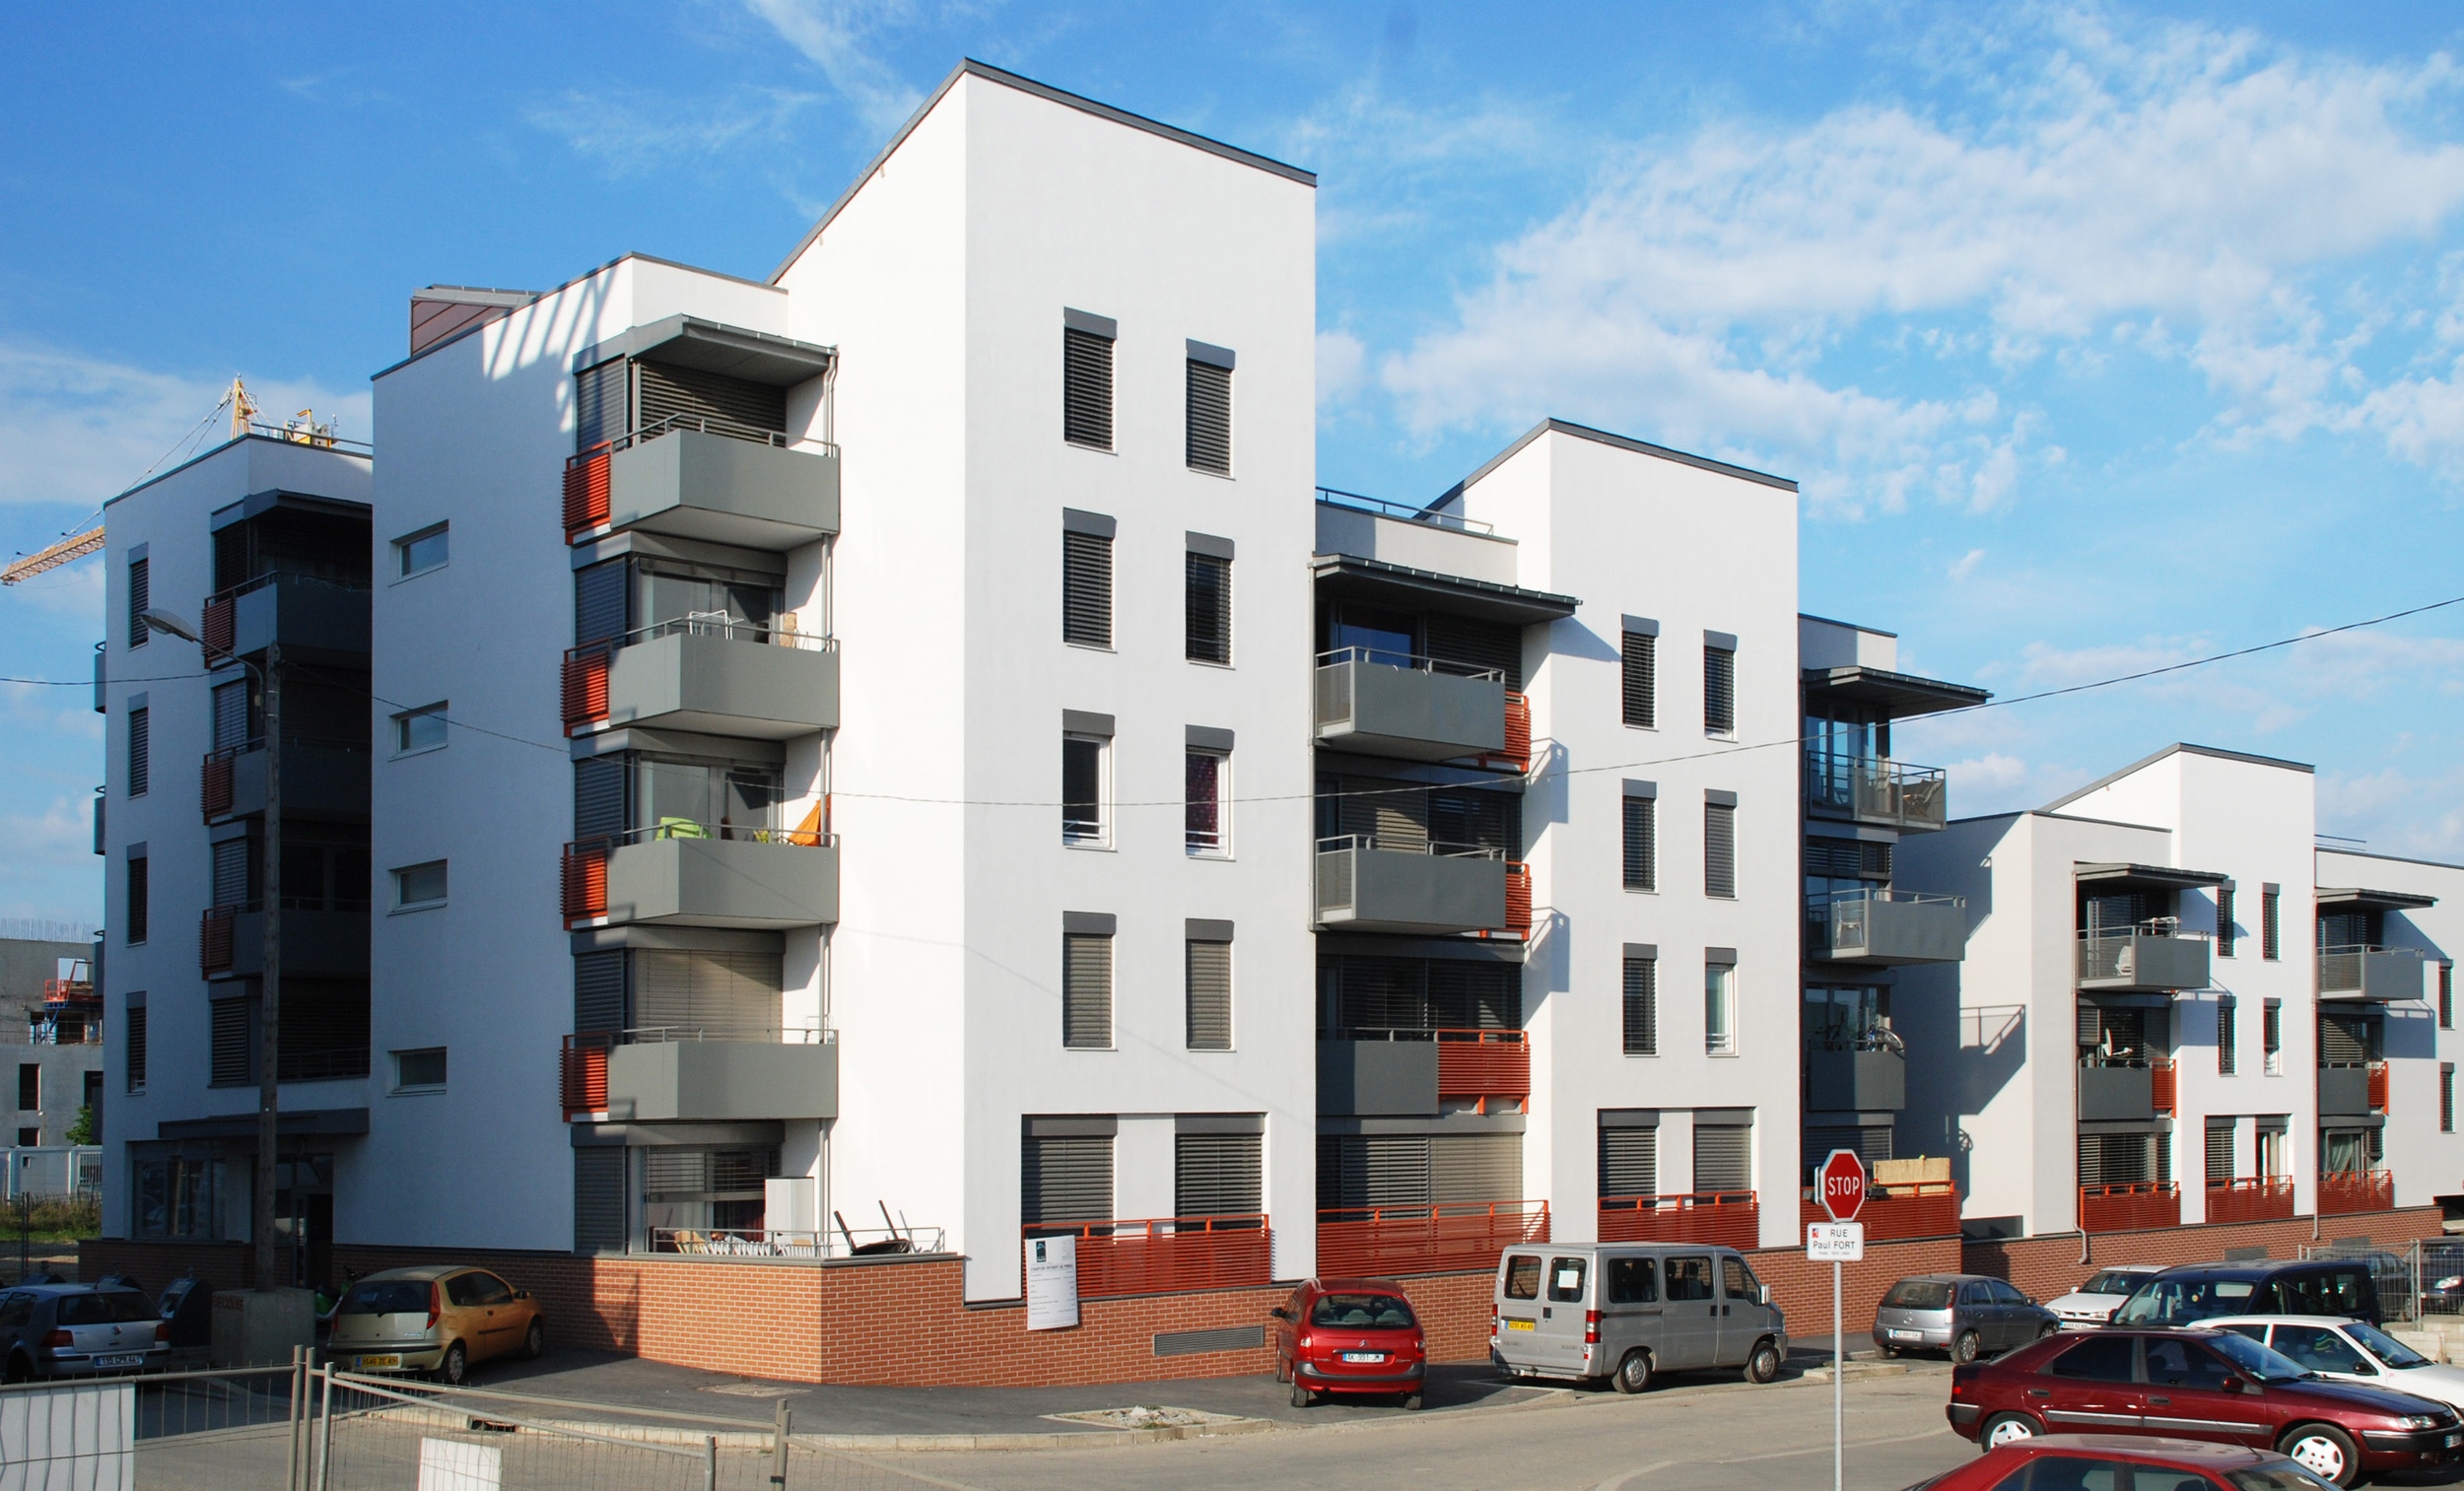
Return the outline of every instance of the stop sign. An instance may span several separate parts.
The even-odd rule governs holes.
[[[1817,1173],[1818,1200],[1834,1221],[1844,1222],[1853,1220],[1860,1212],[1867,1188],[1867,1174],[1863,1162],[1855,1152],[1836,1148],[1828,1156]]]

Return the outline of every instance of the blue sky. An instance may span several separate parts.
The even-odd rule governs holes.
[[[1540,416],[1553,414],[1800,478],[1805,609],[1899,630],[1907,667],[2017,694],[2130,671],[2464,592],[2464,79],[2457,26],[2441,7],[1992,7],[1895,5],[1182,7],[886,0],[605,0],[585,12],[478,5],[39,8],[15,17],[0,79],[0,551],[39,548],[149,468],[241,373],[273,411],[310,405],[367,434],[367,375],[400,356],[409,291],[430,281],[541,289],[632,249],[760,278],[960,55],[972,55],[1320,171],[1320,480],[1398,500],[1432,497]],[[1903,729],[1901,755],[1953,768],[1954,812],[2034,804],[2179,737],[2317,763],[2324,830],[2395,854],[2464,858],[2464,607],[2161,681]],[[79,690],[0,684],[0,916],[99,916],[86,804],[102,771],[98,722]],[[76,680],[101,630],[99,566],[89,562],[0,593],[0,673]]]

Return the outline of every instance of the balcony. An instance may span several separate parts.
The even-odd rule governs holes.
[[[669,623],[566,652],[562,682],[563,717],[569,736],[608,727],[663,727],[744,738],[782,739],[834,727],[839,723],[839,659],[834,640],[814,634],[773,631],[715,619]]]
[[[1947,779],[1943,769],[1914,766],[1879,758],[1811,753],[1806,757],[1805,776],[1808,807],[1817,814],[1913,833],[1938,831],[1947,824]]]
[[[2149,1121],[2171,1107],[2174,1074],[2171,1061],[2097,1056],[2081,1060],[2078,1070],[2078,1119],[2085,1121]]]
[[[1318,1272],[1321,1277],[1386,1277],[1402,1274],[1494,1270],[1503,1248],[1549,1241],[1549,1213],[1546,1201],[1513,1201],[1445,1203],[1327,1210],[1318,1213]]]
[[[2087,931],[2080,933],[2077,954],[2078,987],[2089,990],[2176,990],[2204,988],[2210,983],[2210,952],[2207,934],[2183,934],[2168,923],[2147,923],[2128,929]]]
[[[1074,1237],[1077,1291],[1081,1298],[1136,1296],[1262,1286],[1270,1281],[1271,1234],[1266,1214],[1248,1215],[1107,1221],[1064,1225],[1029,1225],[1021,1229],[1024,1239]]]
[[[1878,1038],[1863,1041],[1809,1044],[1805,1051],[1808,1110],[1821,1112],[1895,1112],[1905,1107],[1905,1056],[1896,1037]]]
[[[1959,1197],[1956,1188],[1948,1182],[1890,1186],[1869,1185],[1857,1220],[1864,1227],[1868,1242],[1955,1237],[1959,1234]],[[1800,1226],[1830,1220],[1812,1187],[1805,1187],[1800,1194]]]
[[[2317,997],[2323,1000],[2381,1002],[2396,1000],[2422,1000],[2425,996],[2424,959],[2420,949],[2354,945],[2319,949],[2316,955]]]
[[[2321,1216],[2390,1210],[2395,1206],[2392,1172],[2380,1171],[2322,1173],[2318,1179],[2317,1213]]]
[[[565,525],[569,542],[580,543],[615,530],[638,529],[772,552],[791,549],[838,532],[840,520],[840,462],[837,447],[814,443],[787,449],[781,435],[716,420],[676,416],[570,459],[564,476]]]
[[[1330,1117],[1380,1116],[1384,1117],[1434,1116],[1439,1111],[1440,1061],[1438,1046],[1419,1031],[1345,1031],[1337,1039],[1322,1039],[1317,1043],[1318,1113]]]
[[[692,1229],[649,1228],[647,1251],[659,1254],[698,1258],[875,1259],[890,1256],[947,1253],[945,1230],[938,1227],[903,1226],[895,1228],[814,1229]]]
[[[1408,760],[1441,761],[1470,756],[1502,757],[1509,747],[1508,695],[1499,671],[1469,668],[1424,657],[1349,646],[1319,656],[1314,690],[1316,738],[1328,748]],[[1528,757],[1528,709],[1523,712],[1523,755]]]
[[[2366,1116],[2385,1112],[2387,1099],[2387,1070],[2384,1061],[2371,1062],[2321,1062],[2318,1073],[2319,1111],[2322,1118]]]
[[[1530,923],[1528,870],[1505,860],[1501,851],[1460,845],[1401,843],[1364,834],[1319,841],[1315,872],[1316,921],[1320,927],[1430,934],[1465,932],[1526,932]],[[1510,881],[1522,888],[1520,920],[1510,910]]]
[[[779,928],[835,922],[838,915],[838,844],[835,836],[804,830],[712,830],[688,821],[568,846],[563,862],[563,912],[568,924],[660,924],[751,928]]]
[[[1808,957],[1888,966],[1961,961],[1964,955],[1966,927],[1964,898],[1905,893],[1876,888],[1834,895],[1808,904]]]
[[[282,913],[282,971],[285,977],[364,979],[371,973],[369,911],[288,908]],[[256,909],[217,908],[204,913],[200,921],[200,971],[211,979],[258,978],[263,972],[263,912]]]
[[[583,1118],[628,1121],[703,1121],[836,1118],[839,1055],[835,1031],[805,1030],[660,1029],[568,1036],[560,1061],[560,1089],[569,1122]]]
[[[1667,1242],[1720,1245],[1745,1251],[1758,1247],[1759,1209],[1756,1191],[1743,1190],[1631,1196],[1604,1197],[1599,1199],[1598,1237],[1603,1243]]]
[[[286,737],[283,743],[283,810],[287,816],[367,820],[371,810],[371,751],[362,743],[326,739]],[[200,811],[208,825],[237,817],[261,816],[267,809],[268,757],[261,740],[212,752],[202,759],[200,780]]]
[[[2294,1215],[2294,1186],[2291,1177],[2243,1178],[2223,1183],[2210,1183],[2205,1189],[2205,1220],[2209,1223],[2230,1223],[2288,1219]]]
[[[1531,1093],[1531,1049],[1528,1032],[1507,1030],[1441,1029],[1434,1032],[1438,1062],[1437,1087],[1440,1098],[1466,1098],[1477,1100],[1476,1112],[1486,1113],[1491,1099],[1514,1099],[1516,1112]]]
[[[279,643],[287,659],[296,661],[332,660],[364,666],[371,649],[371,597],[368,582],[273,572],[206,598],[200,620],[200,633],[208,659],[259,656],[269,646]]]
[[[2097,1185],[2083,1186],[2080,1192],[2080,1227],[2091,1233],[2179,1227],[2180,1223],[2180,1195],[2177,1182]]]

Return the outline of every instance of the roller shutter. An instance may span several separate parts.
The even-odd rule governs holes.
[[[1186,943],[1187,1010],[1187,1042],[1190,1050],[1228,1050],[1233,1046],[1231,943],[1192,940]]]
[[[578,646],[622,637],[628,630],[629,561],[617,558],[574,572],[575,603],[575,643]]]
[[[1598,1193],[1602,1198],[1658,1194],[1657,1158],[1657,1128],[1648,1127],[1603,1127],[1598,1130]]]
[[[1845,1149],[1856,1153],[1871,1171],[1874,1164],[1893,1158],[1893,1130],[1887,1125],[1870,1126],[1820,1126],[1807,1128],[1801,1163],[1810,1173],[1820,1165],[1834,1149]]]
[[[1694,1130],[1693,1156],[1694,1162],[1693,1188],[1697,1191],[1732,1191],[1751,1189],[1750,1146],[1751,1128],[1743,1126],[1717,1126],[1698,1124]]]
[[[1357,1210],[1365,1208],[1426,1206],[1432,1198],[1431,1139],[1419,1135],[1320,1135],[1318,1153],[1318,1199],[1321,1210]]]
[[[625,1028],[625,991],[626,952],[622,948],[575,955],[574,960],[574,1032],[579,1033],[614,1032]]]
[[[146,795],[150,788],[150,709],[138,709],[127,712],[126,793],[130,796]]]
[[[670,421],[683,428],[707,428],[713,432],[740,436],[764,436],[785,433],[787,390],[781,386],[750,381],[711,372],[645,360],[637,364],[638,392],[643,430]]]
[[[2232,1124],[2210,1122],[2205,1134],[2205,1179],[2211,1186],[2234,1179],[2236,1127]]]
[[[1437,1202],[1490,1202],[1519,1200],[1522,1196],[1521,1133],[1483,1133],[1479,1134],[1434,1136],[1429,1139],[1432,1199]]]
[[[1656,798],[1626,795],[1623,800],[1622,870],[1624,889],[1650,891],[1657,889],[1656,862]]]
[[[1073,327],[1064,327],[1064,441],[1107,450],[1113,445],[1113,341],[1109,338]]]
[[[628,1247],[628,1232],[625,1199],[627,1151],[616,1146],[574,1150],[574,1251],[579,1254],[621,1253]]]
[[[1231,473],[1231,415],[1232,370],[1193,360],[1187,360],[1187,464],[1191,469],[1225,475]]]
[[[1629,726],[1656,728],[1656,636],[1626,631],[1621,638],[1621,676],[1623,723]]]
[[[212,847],[212,889],[215,908],[249,908],[256,900],[254,840],[248,836],[216,842]]]
[[[1736,894],[1736,808],[1732,804],[1706,803],[1704,811],[1705,894],[1713,897],[1734,898]]]
[[[1109,1049],[1112,1044],[1112,940],[1108,935],[1064,934],[1063,1024],[1064,1046],[1075,1049]]]
[[[2321,1013],[2318,1024],[2319,1062],[2361,1062],[2370,1059],[2369,1023],[2365,1016],[2341,1013]]]
[[[1063,575],[1064,642],[1084,645],[1108,648],[1112,643],[1112,539],[1100,535],[1064,530]]]
[[[2158,1180],[2155,1141],[2161,1136],[2146,1132],[2081,1134],[2078,1144],[2081,1186],[2135,1184]]]
[[[243,679],[214,687],[212,694],[212,743],[215,750],[234,749],[243,745],[249,740],[249,698],[251,683]]]
[[[1706,646],[1704,650],[1704,726],[1709,731],[1729,732],[1735,730],[1735,653],[1730,649]]]
[[[629,387],[631,364],[621,359],[600,364],[576,374],[577,452],[585,452],[629,433]]]
[[[1471,668],[1499,671],[1507,690],[1519,692],[1523,686],[1521,627],[1440,612],[1430,612],[1425,619],[1427,654],[1434,660]]]
[[[1111,1221],[1113,1209],[1113,1139],[1109,1136],[1028,1136],[1023,1139],[1021,1217],[1026,1226]]]
[[[147,1086],[147,1008],[139,1003],[125,1009],[120,1028],[124,1061],[124,1085],[130,1093],[143,1093]]]
[[[627,760],[621,753],[588,758],[574,763],[574,831],[577,842],[622,834],[628,826],[626,809]]]
[[[1257,1215],[1263,1211],[1262,1135],[1254,1134],[1181,1134],[1176,1136],[1176,1215],[1185,1217]]]
[[[631,1021],[633,1028],[724,1031],[746,1036],[777,1033],[781,1022],[782,959],[776,954],[697,950],[636,949],[631,952]]]
[[[253,997],[210,1000],[210,1086],[243,1085],[255,1079],[251,1054],[253,1020]]]

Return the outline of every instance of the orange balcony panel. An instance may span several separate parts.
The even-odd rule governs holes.
[[[1061,1226],[1031,1225],[1022,1230],[1026,1238],[1074,1236],[1078,1290],[1081,1298],[1180,1293],[1187,1291],[1260,1286],[1269,1282],[1271,1246],[1267,1217],[1262,1214],[1234,1216],[1122,1220]]]
[[[206,758],[201,767],[200,799],[201,816],[209,821],[230,811],[234,801],[234,764],[231,756],[219,752]]]
[[[1744,1251],[1758,1247],[1759,1211],[1757,1192],[1748,1190],[1602,1197],[1599,1202],[1599,1238],[1604,1242],[1674,1242],[1723,1245]]]
[[[2205,1193],[2206,1219],[2209,1223],[2247,1222],[2292,1218],[2295,1214],[2293,1182],[2291,1177],[2241,1178],[2207,1187]]]
[[[607,522],[609,514],[611,454],[604,449],[595,453],[574,457],[568,461],[564,475],[564,523],[569,542],[579,535]]]
[[[1437,1031],[1439,1096],[1478,1098],[1499,1097],[1527,1098],[1531,1090],[1529,1034],[1521,1031],[1441,1029]]]
[[[1323,1210],[1318,1218],[1318,1271],[1321,1276],[1378,1277],[1398,1274],[1491,1270],[1504,1247],[1549,1241],[1548,1207],[1544,1201],[1504,1201]]]
[[[2395,1206],[2392,1172],[2372,1171],[2354,1173],[2326,1173],[2319,1176],[2317,1211],[2321,1215],[2345,1214],[2388,1210]]]
[[[569,923],[605,915],[608,850],[604,846],[568,846],[562,864],[562,914]]]
[[[2151,1063],[2151,1080],[2152,1106],[2158,1113],[2171,1115],[2176,1109],[2176,1069],[2172,1060],[2157,1060]]]
[[[234,963],[236,909],[223,908],[207,911],[200,919],[199,956],[201,973],[213,973],[228,970]]]
[[[606,1112],[608,1105],[608,1076],[609,1049],[615,1039],[606,1033],[587,1033],[567,1037],[560,1054],[560,1095],[567,1121]]]
[[[1957,1236],[1959,1229],[1959,1195],[1950,1182],[1892,1186],[1870,1185],[1857,1220],[1865,1227],[1868,1240],[1875,1242]],[[1801,1191],[1801,1225],[1830,1220],[1810,1188]]]
[[[562,718],[569,732],[585,725],[607,719],[609,710],[609,689],[610,650],[603,646],[592,649],[577,649],[568,653],[563,663],[562,684]]]
[[[2080,1219],[2082,1228],[2089,1233],[2175,1227],[2180,1225],[2180,1199],[2178,1183],[2135,1183],[2085,1186],[2081,1188]]]

